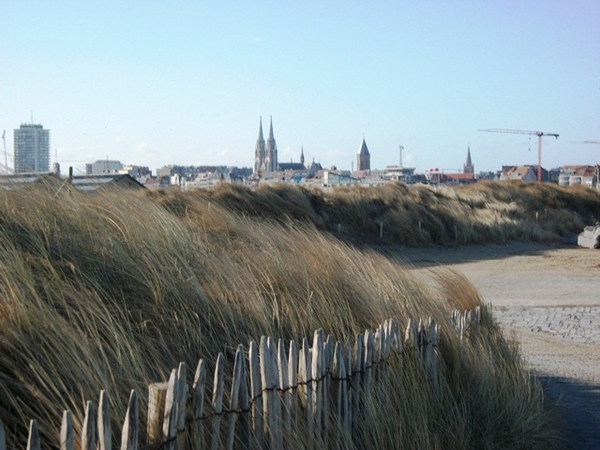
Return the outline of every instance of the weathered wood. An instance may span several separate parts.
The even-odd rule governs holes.
[[[6,450],[6,437],[4,427],[1,421],[0,422],[0,450]]]
[[[139,432],[139,417],[138,396],[136,391],[132,390],[130,394],[127,410],[123,426],[120,450],[138,450]]]
[[[72,414],[70,410],[65,410],[62,417],[60,437],[60,446],[61,450],[75,450],[75,441],[74,428]],[[0,435],[0,450],[2,450],[2,438]],[[1,423],[0,426],[1,429]]]
[[[298,367],[298,388],[300,396],[299,396],[305,411],[306,417],[306,424],[307,434],[309,441],[309,447],[312,447],[314,428],[313,418],[314,416],[313,411],[312,366],[309,346],[307,338],[303,338],[302,346],[300,352]]]
[[[91,401],[87,401],[86,405],[85,414],[82,430],[81,445],[81,450],[95,450],[96,444],[96,427],[97,421],[96,408],[95,403]]]
[[[162,431],[163,429],[163,442],[166,442],[165,448],[168,450],[173,450],[175,447],[176,427],[177,413],[177,403],[178,381],[177,370],[173,369],[170,375],[167,390],[165,404]]]
[[[252,418],[253,430],[259,448],[264,448],[265,445],[263,419],[262,412],[263,406],[262,385],[260,371],[260,363],[259,350],[256,342],[252,341],[251,340],[249,348],[249,358],[251,387],[252,409]]]
[[[374,333],[370,330],[366,330],[364,336],[364,373],[362,379],[362,395],[365,400],[371,395],[371,386],[373,374],[373,364],[375,357],[375,338]],[[360,406],[364,408],[364,403]]]
[[[251,437],[250,408],[249,393],[247,381],[247,374],[245,353],[242,344],[237,348],[241,350],[241,356],[239,360],[240,366],[240,384],[238,404],[239,410],[239,420],[238,418],[240,433],[239,431],[238,447],[241,449],[247,449],[251,448]]]
[[[30,421],[28,441],[27,446],[27,450],[41,450],[40,441],[38,422],[34,419]]]
[[[361,442],[363,425],[362,421],[363,415],[362,401],[363,393],[363,380],[365,369],[365,354],[364,335],[359,333],[355,336],[354,356],[354,360],[352,400],[352,424],[353,438],[354,442]]]
[[[223,408],[224,382],[224,358],[222,353],[219,353],[217,359],[214,376],[212,401],[211,403],[213,410],[213,416],[211,426],[212,439],[211,442],[211,449],[214,450],[220,448],[220,427]]]
[[[291,442],[285,438],[291,436],[291,392],[289,378],[289,371],[285,348],[283,340],[279,338],[277,350],[277,359],[279,371],[279,386],[281,390],[281,402],[282,406],[281,417],[284,434],[284,441],[287,445],[288,449],[291,444]]]
[[[204,448],[204,435],[201,420],[204,406],[205,390],[207,375],[207,370],[205,361],[200,359],[197,366],[192,387],[192,410],[194,426],[193,427],[193,439],[196,449]]]
[[[265,434],[267,434],[272,448],[282,448],[281,437],[281,414],[280,401],[278,397],[278,371],[273,340],[262,335],[260,343],[261,380],[263,387],[263,412],[265,423]]]
[[[323,376],[323,365],[324,353],[323,342],[323,330],[319,329],[314,332],[313,340],[312,353],[313,400],[314,422],[315,426],[314,433],[319,442],[322,440],[323,422],[323,405],[324,387],[322,382]]]
[[[289,409],[290,419],[293,424],[297,424],[298,418],[298,409],[299,405],[298,396],[298,371],[299,357],[298,346],[294,341],[290,341],[288,359],[288,377],[290,389],[290,402]]]
[[[98,443],[98,450],[112,450],[112,432],[110,418],[110,412],[108,396],[105,390],[100,391],[97,423]]]
[[[187,367],[185,363],[180,362],[177,373],[178,380],[176,420],[176,448],[180,450],[184,450],[186,443],[185,428],[186,408],[188,391],[187,380]]]
[[[226,443],[226,449],[233,449],[235,440],[235,428],[239,410],[239,404],[240,388],[241,384],[245,382],[245,372],[243,372],[244,350],[243,346],[240,344],[236,350],[233,373],[230,397],[230,406],[229,408],[230,412],[228,416],[228,425]]]
[[[336,420],[333,426],[333,432],[332,441],[337,448],[349,448],[349,437],[351,432],[348,411],[348,401],[347,376],[343,354],[343,344],[337,342],[335,346],[332,370],[331,396],[332,400],[332,407]]]
[[[147,430],[147,444],[157,444],[162,442],[163,438],[163,426],[165,414],[165,404],[169,382],[161,382],[148,385],[148,407]]]

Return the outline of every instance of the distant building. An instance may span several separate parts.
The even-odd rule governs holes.
[[[89,163],[85,165],[85,171],[86,175],[96,175],[113,174],[120,173],[123,169],[123,165],[120,161],[116,160],[107,160],[98,160],[93,163]]]
[[[276,142],[274,138],[272,120],[272,116],[270,122],[269,135],[266,143],[263,136],[262,120],[261,116],[259,130],[259,134],[255,148],[255,159],[254,172],[256,175],[274,172],[278,169],[278,152]]]
[[[304,152],[303,153],[303,148],[302,146],[300,158],[300,162],[299,163],[295,163],[291,161],[289,162],[291,163],[285,163],[279,162],[278,164],[277,171],[288,171],[292,170],[297,171],[301,171],[306,170]]]
[[[21,124],[20,128],[14,130],[14,173],[50,172],[50,131],[43,129],[43,126],[38,124]]]
[[[357,155],[357,171],[370,170],[370,154],[364,138],[363,139]]]
[[[561,167],[558,179],[558,185],[565,186],[584,185],[590,187],[596,186],[598,181],[598,166],[582,165],[569,165]]]
[[[525,165],[523,166],[502,166],[502,172],[499,178],[500,181],[507,180],[519,180],[527,182],[537,182],[537,166]],[[547,179],[547,173],[545,178],[544,175],[544,169],[542,169],[542,180]]]
[[[470,150],[470,146],[469,144],[468,149],[466,161],[463,167],[463,173],[466,174],[474,174],[474,166],[472,162]]]

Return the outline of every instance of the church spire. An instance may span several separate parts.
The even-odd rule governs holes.
[[[305,162],[305,159],[303,150],[303,146],[302,144],[301,151],[300,162],[303,166]]]
[[[256,143],[255,152],[255,159],[254,172],[257,176],[260,173],[264,173],[266,169],[265,162],[265,141],[263,136],[262,117],[260,118],[259,133],[258,138]]]
[[[463,173],[474,173],[474,167],[472,161],[470,150],[470,145],[469,143],[466,161],[464,167]]]
[[[266,171],[278,171],[278,154],[277,147],[273,132],[272,115],[270,121],[269,135],[266,143],[265,154],[265,163]]]

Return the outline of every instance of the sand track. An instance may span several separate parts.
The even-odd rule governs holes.
[[[600,251],[562,245],[548,245],[532,243],[513,243],[504,245],[469,246],[455,249],[399,249],[393,253],[407,260],[417,273],[427,276],[427,269],[442,265],[460,271],[473,283],[487,303],[491,303],[494,314],[507,336],[518,340],[527,365],[542,383],[548,396],[559,400],[566,433],[572,449],[600,449]]]

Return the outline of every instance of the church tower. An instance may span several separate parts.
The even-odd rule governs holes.
[[[270,126],[268,139],[266,143],[265,156],[265,170],[268,172],[272,172],[277,171],[278,167],[278,154],[276,142],[274,138],[272,120],[271,116],[270,122]]]
[[[474,174],[474,166],[472,162],[470,151],[470,146],[469,144],[468,149],[467,158],[463,168],[463,173],[467,174]]]
[[[257,175],[266,171],[265,162],[265,141],[263,137],[262,118],[261,116],[260,120],[259,133],[255,149],[255,155],[254,174]]]
[[[305,159],[303,149],[303,145],[301,149],[301,150],[300,162],[303,166],[305,162]]]
[[[357,170],[370,170],[370,154],[368,149],[364,138],[363,138],[359,151],[357,155]]]

